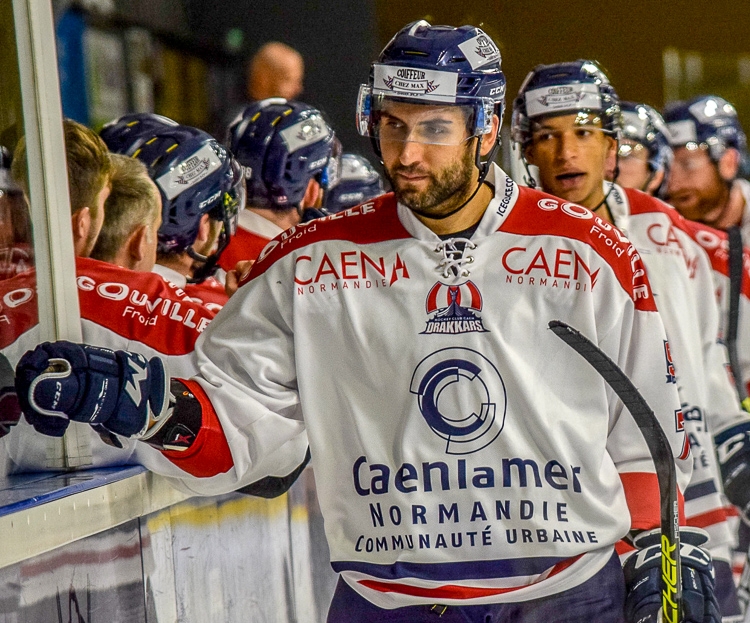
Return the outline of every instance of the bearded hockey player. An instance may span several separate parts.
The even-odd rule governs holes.
[[[617,159],[618,172],[617,183],[624,188],[635,188],[656,197],[666,179],[673,154],[667,138],[668,131],[660,114],[653,108],[645,104],[623,101],[621,105],[621,129]]]
[[[228,147],[244,167],[247,186],[247,208],[239,212],[239,221],[237,233],[223,255],[220,264],[227,271],[241,261],[255,260],[271,239],[300,223],[306,210],[320,208],[325,190],[337,181],[340,164],[340,145],[334,133],[318,110],[306,104],[278,98],[270,98],[250,105],[233,121],[228,130]]]
[[[740,612],[730,568],[732,536],[722,498],[722,484],[713,447],[712,432],[725,425],[749,421],[739,408],[738,400],[725,371],[726,353],[718,342],[719,318],[716,301],[705,293],[712,291],[712,269],[708,256],[692,238],[685,222],[674,209],[647,194],[604,181],[607,159],[616,152],[621,121],[618,97],[601,68],[593,61],[580,61],[536,67],[527,77],[514,103],[512,137],[521,144],[526,160],[538,168],[542,188],[563,200],[579,202],[597,214],[608,230],[613,224],[634,244],[644,261],[669,341],[664,354],[670,362],[674,356],[674,370],[666,375],[669,381],[676,384],[693,453],[693,476],[685,495],[687,524],[707,531],[711,537],[707,545],[714,558],[723,615],[735,616]]]
[[[197,477],[183,482],[194,490],[216,495],[220,475],[227,490],[267,473],[267,461],[297,460],[291,441],[304,429],[308,433],[333,567],[342,574],[327,617],[330,623],[361,621],[491,621],[622,622],[625,603],[629,621],[655,621],[660,606],[659,511],[657,483],[648,449],[632,418],[594,370],[545,328],[551,318],[579,327],[625,370],[656,412],[674,453],[681,488],[688,483],[691,465],[665,333],[638,253],[619,232],[584,208],[517,185],[493,163],[504,105],[505,81],[496,44],[478,28],[434,26],[420,20],[398,32],[373,64],[369,82],[361,87],[358,106],[359,132],[370,136],[396,193],[288,231],[268,244],[249,277],[204,334],[197,350],[200,373],[192,379],[172,379],[170,399],[159,382],[165,368],[153,359],[137,378],[128,371],[126,351],[87,362],[87,348],[63,343],[44,345],[18,365],[19,393],[27,409],[53,409],[58,416],[100,423],[119,435],[138,438],[151,422],[165,432],[182,425],[196,434],[184,451],[160,450]],[[718,621],[712,590],[711,562],[697,545],[700,535],[683,534],[685,621]],[[615,545],[626,537],[642,548],[630,567],[628,594]],[[65,348],[79,348],[81,360],[67,359]],[[148,442],[159,451],[159,433]],[[199,476],[215,476],[206,487]],[[111,391],[98,392],[105,378]],[[140,387],[139,397],[123,388]]]
[[[732,226],[741,226],[744,240],[750,240],[750,183],[738,177],[747,164],[747,145],[746,136],[741,126],[734,106],[722,98],[714,96],[701,96],[685,102],[673,102],[664,109],[664,116],[669,132],[669,139],[674,151],[674,161],[669,177],[667,189],[668,200],[685,218],[701,222],[715,228],[725,230]]]

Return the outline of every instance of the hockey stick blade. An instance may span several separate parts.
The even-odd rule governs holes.
[[[644,437],[656,469],[660,493],[660,513],[662,573],[662,615],[665,623],[677,623],[681,620],[682,604],[682,591],[679,552],[679,511],[677,495],[676,470],[674,459],[669,442],[653,411],[638,390],[624,372],[597,346],[581,333],[562,321],[554,320],[547,325],[556,335],[577,352],[594,368],[617,395],[631,414]]]

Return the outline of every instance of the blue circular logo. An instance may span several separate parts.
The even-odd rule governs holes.
[[[503,429],[507,405],[507,398],[504,383],[496,367],[483,355],[471,349],[454,347],[440,350],[425,357],[416,367],[411,382],[410,391],[417,395],[420,412],[434,433],[447,441],[446,454],[469,454],[479,451],[494,441]]]

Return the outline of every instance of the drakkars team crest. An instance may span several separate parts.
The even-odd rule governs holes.
[[[457,334],[471,332],[487,332],[483,325],[481,317],[477,315],[482,309],[482,296],[476,285],[471,280],[459,285],[449,285],[438,282],[431,288],[426,301],[426,313],[435,315],[428,320],[425,329],[421,334]]]

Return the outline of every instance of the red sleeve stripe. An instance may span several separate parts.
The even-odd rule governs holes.
[[[692,527],[703,528],[725,522],[727,519],[727,514],[724,508],[720,508],[690,517],[686,521],[687,525]]]
[[[638,530],[649,530],[660,526],[660,498],[658,480],[656,474],[637,472],[621,473],[620,477],[622,482],[631,516],[631,529]],[[682,493],[678,491],[678,497],[680,524],[685,526],[684,499]]]
[[[194,476],[204,478],[228,472],[233,466],[233,461],[230,449],[215,411],[208,397],[202,387],[196,381],[180,379],[199,401],[201,407],[202,422],[201,428],[189,449],[185,451],[162,451],[163,455],[179,468]]]
[[[692,221],[686,221],[686,231],[707,253],[714,271],[728,278],[729,274],[728,257],[728,237],[726,232],[715,229],[703,224]],[[750,298],[750,251],[746,245],[743,252],[743,268],[742,293],[746,298]]]

